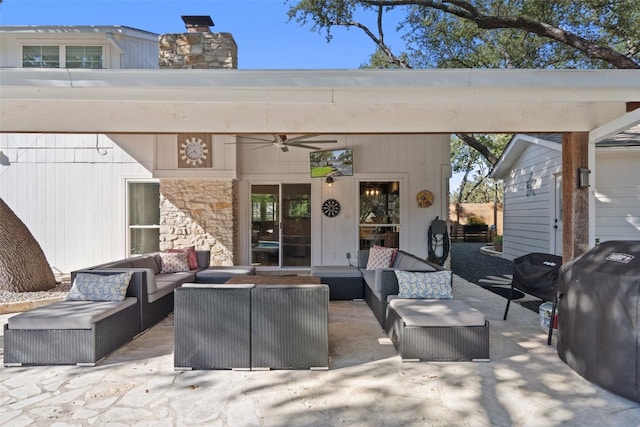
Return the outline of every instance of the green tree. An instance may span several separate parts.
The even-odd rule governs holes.
[[[289,10],[289,18],[303,25],[310,24],[312,30],[325,34],[328,42],[332,40],[332,29],[336,27],[356,28],[362,31],[377,47],[365,68],[616,68],[640,69],[640,9],[636,0],[557,0],[487,0],[483,1],[445,0],[287,0],[292,6]],[[474,195],[467,187],[474,181],[479,187],[487,180],[481,175],[471,175],[472,170],[487,170],[496,163],[504,146],[493,144],[499,140],[503,144],[506,139],[464,134],[460,134],[452,141],[453,169],[466,172],[463,184],[456,197],[463,200]],[[406,46],[403,52],[394,52],[385,40],[385,17],[400,10],[404,17],[392,31],[402,32]],[[460,141],[480,154],[483,159],[471,155],[472,151],[463,150]]]
[[[502,183],[489,179],[488,175],[493,165],[488,160],[462,139],[472,137],[487,147],[491,153],[501,153],[509,142],[511,135],[500,134],[490,135],[464,135],[453,135],[451,143],[451,165],[454,173],[462,173],[462,178],[459,188],[452,193],[452,201],[459,203],[484,203],[495,202],[502,203],[503,199]]]
[[[382,53],[387,55],[391,63],[404,68],[421,67],[463,67],[606,68],[640,68],[640,10],[636,0],[557,0],[488,0],[482,1],[442,0],[286,0],[293,6],[288,10],[289,18],[302,25],[311,24],[311,30],[326,34],[327,42],[331,40],[333,27],[357,28],[365,33]],[[385,15],[397,10],[403,11],[405,17],[394,31],[401,31],[409,54],[395,53],[385,41]]]

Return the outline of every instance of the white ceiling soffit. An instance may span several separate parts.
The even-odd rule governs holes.
[[[640,101],[640,70],[308,70],[94,70],[0,69],[0,132],[175,133],[179,132],[236,133],[415,133],[504,132],[512,133],[590,131],[618,119],[626,114],[626,103]]]

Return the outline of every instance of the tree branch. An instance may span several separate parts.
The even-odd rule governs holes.
[[[484,145],[479,141],[471,134],[456,134],[462,141],[471,147],[479,152],[491,165],[495,165],[499,159],[489,151],[488,147]]]
[[[513,16],[502,16],[482,15],[469,1],[457,0],[443,0],[439,2],[428,0],[362,0],[366,4],[379,7],[390,6],[418,6],[435,9],[473,22],[481,29],[516,29],[535,34],[541,37],[548,38],[572,47],[584,53],[591,58],[602,60],[620,69],[640,69],[639,63],[607,46],[603,46],[569,31],[546,23],[534,21],[528,18]]]

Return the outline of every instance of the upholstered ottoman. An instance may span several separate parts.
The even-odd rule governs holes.
[[[251,266],[214,266],[200,271],[196,273],[196,283],[211,284],[223,284],[233,276],[238,275],[255,275],[255,267]]]
[[[363,299],[363,284],[362,275],[359,269],[354,266],[313,266],[311,269],[311,276],[320,277],[321,283],[329,285],[330,295],[330,300],[344,300]]]
[[[4,366],[41,365],[66,365],[93,366],[106,356],[134,338],[140,331],[140,309],[136,297],[128,297],[121,301],[60,301],[44,306],[38,307],[10,317],[4,327]]]
[[[175,333],[174,370],[227,369],[251,369],[251,295],[254,285],[200,284],[187,284],[175,289],[174,329]]]
[[[481,312],[471,307],[462,301],[454,299],[404,299],[396,298],[389,301],[387,317],[387,330],[403,361],[489,361],[489,323]]]

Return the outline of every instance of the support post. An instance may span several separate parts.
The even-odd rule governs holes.
[[[563,201],[563,262],[567,262],[588,251],[589,247],[589,187],[580,187],[579,169],[588,169],[588,147],[589,135],[585,132],[571,132],[563,134],[562,147],[562,172],[563,176],[562,183]]]

